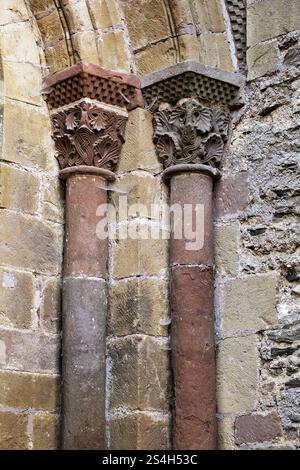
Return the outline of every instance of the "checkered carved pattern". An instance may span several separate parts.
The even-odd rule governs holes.
[[[229,16],[230,16],[232,30],[236,48],[239,65],[242,70],[246,70],[246,6],[246,0],[225,0]]]
[[[128,110],[133,109],[137,106],[137,94],[139,90],[127,83],[121,84],[113,81],[106,78],[93,75],[86,73],[82,73],[66,79],[57,83],[51,87],[48,94],[44,95],[50,109],[55,109],[77,101],[83,98],[88,98],[97,100],[105,103],[127,108]]]
[[[181,98],[192,97],[198,98],[212,102],[221,103],[227,105],[231,104],[236,97],[237,93],[237,87],[229,83],[225,83],[221,81],[192,72],[188,72],[172,77],[147,87],[143,88],[143,95],[148,106],[155,102],[167,102],[171,104],[176,104]]]

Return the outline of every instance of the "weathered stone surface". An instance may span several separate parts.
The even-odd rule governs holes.
[[[165,41],[151,46],[135,55],[138,68],[138,72],[140,76],[156,71],[160,70],[176,63],[176,52],[174,48],[174,43],[172,39],[169,39]]]
[[[136,0],[121,0],[121,4],[124,10],[125,18],[133,48],[134,50],[148,45],[150,42],[155,42],[172,34],[169,25],[169,21],[164,7],[163,9],[159,0],[149,0],[146,2],[136,2]]]
[[[178,45],[180,52],[180,56],[183,61],[190,60],[200,61],[199,60],[199,41],[198,37],[193,35],[187,34],[183,34],[178,37]],[[192,26],[187,26],[187,28],[195,28]]]
[[[59,272],[61,261],[61,234],[57,227],[51,225],[43,222],[37,218],[24,216],[20,213],[11,213],[7,211],[1,211],[0,216],[0,221],[2,228],[1,254],[2,262],[3,263],[17,267],[23,267],[27,269],[32,269],[38,272],[55,274]]]
[[[171,180],[171,184],[170,199],[171,205],[179,205],[184,214],[183,220],[185,224],[182,224],[180,213],[178,218],[175,212],[172,218],[174,227],[171,234],[170,255],[170,264],[201,264],[211,266],[213,262],[213,247],[212,200],[213,178],[209,175],[202,173],[192,173],[186,172],[174,175]],[[192,225],[190,222],[188,231],[186,221],[188,214],[184,212],[189,205],[192,216]],[[179,228],[186,224],[181,232]]]
[[[10,61],[26,62],[34,64],[38,64],[40,60],[39,56],[39,52],[33,30],[29,22],[23,22],[17,23],[13,22],[1,28],[0,36],[1,46],[1,55],[5,60]],[[1,13],[2,15],[2,8]]]
[[[101,66],[110,70],[118,70],[126,72],[130,72],[130,68],[129,57],[125,33],[122,31],[114,31],[104,34],[98,43],[100,51],[101,62]]]
[[[47,168],[48,164],[47,160],[53,159],[53,145],[51,140],[50,127],[50,122],[49,118],[40,108],[28,104],[6,99],[5,102],[5,109],[3,151],[3,158],[8,161],[20,164],[26,167],[33,167],[43,169]],[[23,125],[26,121],[26,126]]]
[[[158,416],[149,414],[137,413],[111,418],[110,425],[110,441],[111,443],[110,450],[161,450],[168,449],[168,443],[169,439],[168,432],[168,418]]]
[[[107,271],[106,267],[107,261],[108,248],[106,239],[100,239],[97,230],[97,224],[101,221],[97,214],[98,208],[107,203],[106,180],[100,176],[84,174],[78,174],[67,179],[66,200],[66,218],[64,258],[64,276],[82,275],[106,278]]]
[[[169,443],[169,417],[150,416],[141,413],[139,419],[139,431],[138,448],[141,449],[164,450],[170,448]]]
[[[123,278],[140,274],[159,275],[167,266],[167,258],[168,250],[167,241],[165,240],[145,239],[136,240],[129,238],[126,240],[117,240],[114,247],[113,262],[113,276],[116,278]]]
[[[285,55],[284,60],[283,62],[285,66],[296,66],[296,67],[300,65],[300,48],[299,46],[295,46],[290,49],[289,50]]]
[[[73,35],[72,39],[74,40],[72,42],[73,44],[75,56],[80,57],[84,62],[97,63],[99,62],[99,57],[98,55],[96,39],[94,31],[82,31]]]
[[[174,387],[173,442],[174,449],[205,450],[211,450],[216,448],[216,428],[215,413],[216,409],[215,392],[215,362],[213,304],[213,283],[212,268],[204,271],[201,267],[189,266],[177,266],[171,269],[171,303],[172,321],[171,325],[172,363]]]
[[[217,0],[199,0],[190,2],[191,4],[192,15],[194,19],[197,29],[201,32],[206,32],[219,33],[224,31],[225,27],[223,14],[220,2]]]
[[[33,276],[29,273],[22,273],[15,271],[7,270],[0,268],[0,302],[1,306],[0,323],[1,326],[23,328],[30,328],[32,319],[31,316],[31,312],[34,307],[34,299],[35,293]]]
[[[57,9],[53,9],[50,14],[43,15],[37,19],[37,23],[40,33],[42,36],[45,43],[51,45],[55,42],[64,37],[64,31],[63,26],[58,13]]]
[[[218,420],[217,426],[218,428],[218,450],[234,450],[235,448],[234,435],[234,423],[232,418],[228,417],[224,417],[224,418]]]
[[[294,424],[298,424],[300,421],[300,391],[299,387],[297,388],[293,388],[283,391],[281,399],[279,403],[279,413],[282,419],[282,423],[285,428],[291,428]]]
[[[235,223],[229,225],[223,226],[215,226],[215,258],[216,268],[219,273],[223,275],[227,274],[233,277],[237,274],[237,271],[239,263],[238,248],[238,243],[239,225],[236,221]]]
[[[264,224],[250,225],[247,231],[243,231],[241,235],[242,243],[248,250],[256,255],[262,254],[263,255],[270,255],[274,252],[288,253],[293,254],[297,248],[299,240],[298,224],[291,220],[289,224],[289,229],[287,232],[285,222],[281,223],[274,223],[269,226]],[[284,207],[282,211],[285,211]]]
[[[36,105],[40,105],[41,103],[40,89],[41,81],[41,72],[38,64],[34,64],[19,62],[11,62],[4,62],[3,66],[5,82],[5,93],[7,97],[15,100],[22,101]]]
[[[28,449],[28,445],[27,428],[28,417],[24,414],[19,414],[13,413],[6,411],[0,411],[0,450],[23,450]]]
[[[223,70],[230,72],[234,71],[233,70],[231,55],[227,40],[226,33],[222,34],[214,34],[200,35],[199,40],[199,46],[198,46],[200,54],[199,57],[200,62],[206,65]]]
[[[24,21],[29,18],[28,17],[28,11],[25,4],[20,4],[19,0],[3,0],[1,6],[1,15],[0,24],[3,25],[12,22]]]
[[[130,220],[134,218],[142,218],[146,219],[152,217],[151,212],[151,204],[159,205],[161,203],[162,193],[162,184],[159,178],[148,175],[145,173],[133,174],[125,175],[118,180],[114,185],[118,191],[112,191],[110,201],[114,206],[116,210],[117,221]],[[123,198],[126,197],[128,206],[126,208],[129,213],[120,213],[119,209],[120,203],[120,198]],[[140,204],[144,206],[143,210],[137,206],[134,206]]]
[[[235,433],[237,445],[238,444],[257,442],[271,441],[281,436],[282,432],[280,421],[278,414],[274,412],[265,415],[255,414],[251,414],[237,417],[235,421]]]
[[[172,17],[177,34],[181,35],[188,29],[191,33],[195,32],[195,27],[193,23],[193,18],[190,3],[188,0],[173,0],[171,6]]]
[[[82,278],[68,278],[64,280],[63,291],[63,341],[62,350],[63,354],[62,369],[64,383],[63,388],[63,449],[67,450],[84,449],[103,449],[105,445],[105,348],[107,301],[106,285],[105,281],[80,277]]]
[[[15,209],[34,214],[37,212],[40,186],[39,178],[29,173],[8,165],[0,164],[0,203],[2,208]]]
[[[52,47],[49,46],[45,51],[45,58],[50,69],[53,73],[59,70],[61,70],[69,66],[70,62],[69,53],[65,39],[59,41]]]
[[[60,331],[61,315],[61,285],[60,280],[54,279],[49,279],[45,281],[44,287],[42,293],[42,299],[40,307],[40,318],[42,329],[46,332],[53,333],[57,333]]]
[[[33,446],[34,450],[53,450],[58,449],[59,443],[59,420],[58,416],[51,414],[45,414],[41,415],[35,414],[33,417],[33,433],[32,438]]]
[[[253,334],[252,336],[225,339],[220,342],[217,357],[217,404],[218,412],[223,413],[240,413],[252,411],[256,405],[258,385],[258,359],[257,342],[256,338]]]
[[[9,368],[22,371],[45,373],[57,373],[59,369],[60,345],[60,337],[51,337],[33,332],[25,332],[23,333],[6,329],[0,329],[0,339],[3,343],[5,352],[4,357],[4,365]]]
[[[169,362],[167,340],[155,339],[150,337],[134,336],[117,339],[109,343],[109,357],[111,362],[110,407],[112,409],[125,406],[133,410],[168,410],[169,378]]]
[[[258,44],[248,49],[247,54],[248,80],[253,80],[260,77],[273,73],[277,69],[279,61],[279,49],[276,41],[269,43]]]
[[[148,279],[134,278],[113,283],[110,288],[110,304],[108,324],[108,332],[113,335],[122,336],[131,334],[140,333],[157,336],[167,336],[169,319],[168,312],[168,298],[167,300],[168,288],[166,282],[154,279]]]
[[[240,445],[239,449],[242,450],[251,450],[266,451],[264,450],[271,451],[279,451],[286,450],[284,451],[291,450],[297,450],[296,446],[291,444],[282,445],[278,444],[271,445],[267,443],[261,443],[263,444],[256,443],[254,444],[244,444]]]
[[[110,28],[111,26],[116,25],[121,23],[121,19],[116,0],[94,0],[93,3],[94,17],[97,28],[102,29]]]
[[[0,403],[5,406],[23,409],[32,408],[38,410],[53,411],[59,404],[59,385],[57,377],[38,374],[21,373],[6,371],[0,371],[0,381],[1,385],[0,392]]]
[[[295,325],[287,326],[282,329],[278,330],[274,330],[267,332],[266,333],[267,337],[272,340],[276,342],[281,343],[279,342],[291,343],[294,341],[300,341],[300,325]]]
[[[110,450],[134,450],[138,449],[138,416],[135,414],[128,414],[119,417],[111,418],[109,423],[110,445]]]
[[[222,217],[226,215],[234,215],[244,210],[247,206],[249,202],[248,181],[247,172],[241,172],[234,175],[221,178],[221,180],[216,184],[215,193],[215,215],[217,218]]]
[[[6,347],[5,343],[1,338],[0,343],[0,363],[2,367],[6,362]]]
[[[45,179],[44,186],[44,193],[42,199],[42,213],[44,218],[48,220],[53,222],[62,223],[64,219],[64,203],[63,205],[64,197],[64,190],[63,186],[57,177]]]
[[[64,261],[64,276],[82,275],[106,278],[107,248],[107,240],[99,238],[97,234],[97,223],[101,220],[97,215],[97,209],[107,202],[106,181],[101,177],[93,175],[79,175],[67,179],[67,189],[66,196],[67,200],[66,211],[66,237]]]
[[[267,40],[294,30],[300,27],[300,4],[298,0],[265,0],[249,4],[248,6],[247,13],[247,43],[249,47],[259,42]]]
[[[277,324],[276,303],[276,292],[278,277],[272,274],[268,275],[247,276],[241,279],[229,280],[222,287],[220,300],[222,312],[222,331],[225,333],[232,333],[236,331],[251,329],[260,330],[273,325]]]
[[[54,4],[53,0],[29,0],[29,2],[32,13],[37,14],[41,13],[50,12],[54,9],[55,3]],[[7,0],[9,1],[11,0]]]
[[[79,5],[72,1],[68,2],[70,1],[65,2],[65,6],[64,10],[65,14],[68,19],[68,28],[71,34],[81,31],[89,31],[93,29],[93,27],[87,4],[84,3]]]
[[[129,113],[129,116],[126,128],[125,137],[125,142],[122,148],[120,162],[117,171],[120,174],[131,170],[144,169],[150,171],[156,171],[161,168],[156,155],[153,140],[153,127],[152,120],[153,114],[141,108],[137,108]]]

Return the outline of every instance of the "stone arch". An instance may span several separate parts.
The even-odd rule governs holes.
[[[145,1],[127,0],[45,0],[39,1],[27,0],[36,21],[49,70],[53,72],[71,65],[82,60],[99,64],[105,68],[127,72],[133,71],[141,75],[152,72],[184,60],[196,60],[207,65],[232,72],[234,62],[226,28],[226,9],[224,0],[149,0]]]
[[[149,73],[185,60],[195,60],[207,65],[229,71],[233,69],[231,53],[227,37],[224,6],[222,0],[176,0],[172,1],[166,0],[150,0],[146,2],[136,2],[132,0],[118,0],[123,10],[125,20],[128,30],[137,72],[141,75]]]
[[[105,68],[128,72],[132,70],[129,58],[130,54],[126,40],[126,29],[117,0],[47,0],[43,1],[27,0],[34,16],[41,35],[42,44],[45,54],[47,64],[51,73],[69,66],[80,61],[90,62],[101,65]]]

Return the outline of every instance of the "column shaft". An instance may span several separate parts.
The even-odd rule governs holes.
[[[100,176],[74,174],[67,179],[66,188],[66,221],[64,267],[63,296],[63,356],[62,360],[63,388],[63,449],[105,449],[105,350],[107,299],[106,271],[108,247],[107,240],[99,240],[96,235],[96,226],[99,219],[96,215],[97,207],[107,202],[106,181]]]
[[[213,303],[213,243],[212,198],[213,180],[211,175],[198,173],[180,173],[172,176],[170,183],[171,197],[171,204],[179,204],[183,210],[185,204],[192,205],[194,218],[193,223],[195,229],[196,204],[202,205],[204,217],[200,217],[201,225],[197,227],[197,236],[201,238],[199,230],[203,231],[204,244],[200,249],[192,250],[187,249],[187,243],[192,242],[185,237],[175,240],[173,231],[171,238],[170,254],[172,331],[172,362],[174,382],[173,445],[173,449],[191,449],[200,450],[216,448],[216,415],[215,382],[214,326]]]

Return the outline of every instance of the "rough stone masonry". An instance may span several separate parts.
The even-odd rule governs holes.
[[[88,0],[0,0],[0,226],[0,449],[54,449],[60,447],[60,405],[61,283],[62,245],[64,230],[64,187],[59,181],[51,133],[49,112],[40,93],[43,76],[82,61],[89,61],[110,70],[136,74],[140,77],[186,60],[194,60],[222,71],[244,73],[247,81],[243,93],[244,106],[233,110],[233,120],[221,169],[222,178],[215,188],[215,324],[217,351],[217,410],[219,449],[298,449],[300,445],[300,267],[299,262],[300,44],[300,0],[171,0]],[[168,245],[165,240],[116,240],[110,242],[108,271],[109,303],[106,363],[106,446],[110,449],[170,449],[172,390],[170,376]],[[169,199],[167,189],[161,178],[162,168],[157,159],[153,142],[152,106],[130,111],[115,187],[127,193],[130,202],[152,203]],[[117,205],[118,192],[111,192],[111,201]]]

